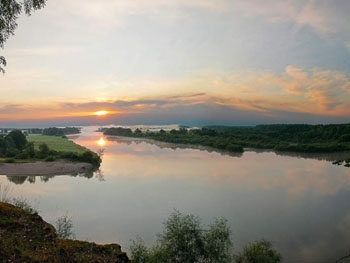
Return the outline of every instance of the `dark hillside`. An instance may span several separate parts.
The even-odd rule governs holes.
[[[117,244],[99,245],[89,242],[65,239],[58,239],[54,227],[46,222],[36,213],[30,214],[19,208],[7,203],[0,202],[0,262],[48,262],[52,263],[65,262],[111,262],[120,263],[129,262],[127,255],[121,251],[121,247]]]

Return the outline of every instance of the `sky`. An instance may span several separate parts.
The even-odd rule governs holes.
[[[350,25],[349,21],[350,1],[346,0],[176,0],[99,0],[48,0],[44,9],[36,11],[30,16],[20,16],[14,36],[10,37],[0,52],[7,60],[6,73],[0,77],[0,127],[11,126],[31,127],[72,125],[145,124],[170,124],[205,125],[209,124],[246,125],[266,123],[350,123]],[[104,115],[95,113],[102,110],[108,113]]]

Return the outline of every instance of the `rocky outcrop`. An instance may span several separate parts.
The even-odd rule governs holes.
[[[64,239],[58,239],[54,227],[46,222],[37,214],[30,214],[19,208],[7,203],[0,202],[0,262],[48,262],[52,263],[67,262],[112,262],[119,263],[130,262],[125,252],[122,252],[120,245],[116,244],[100,245],[94,243],[83,241]]]

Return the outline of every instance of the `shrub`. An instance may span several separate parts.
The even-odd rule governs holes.
[[[231,232],[225,219],[218,219],[206,230],[202,228],[199,218],[192,215],[184,215],[175,210],[164,223],[164,228],[163,233],[159,235],[156,246],[148,250],[140,238],[132,242],[130,249],[133,262],[138,263],[154,263],[163,262],[176,263],[189,262],[194,263],[198,262],[215,263],[213,262],[227,263],[232,261],[231,251],[232,247]]]
[[[13,205],[21,208],[26,212],[31,214],[38,213],[37,209],[34,208],[28,200],[22,197],[18,197],[20,198],[13,198],[11,201],[11,202]]]
[[[73,225],[72,220],[68,215],[64,215],[60,217],[55,221],[55,226],[58,239],[59,238],[64,239],[71,238],[75,238],[75,234],[73,230]]]
[[[133,260],[133,262],[138,263],[145,263],[150,262],[149,259],[150,258],[149,254],[150,254],[146,246],[143,241],[139,236],[136,240],[131,240],[132,244],[130,246],[130,252],[132,256]]]
[[[272,246],[271,242],[262,239],[249,244],[243,248],[243,251],[239,253],[239,254],[235,256],[236,263],[277,263],[281,262],[281,256]]]

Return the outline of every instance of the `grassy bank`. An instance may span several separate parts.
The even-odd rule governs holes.
[[[25,162],[48,161],[68,160],[74,162],[83,162],[92,164],[95,168],[100,166],[101,160],[100,156],[96,153],[75,143],[63,136],[32,135],[26,136],[19,130],[15,130],[4,136],[0,136],[0,162],[12,163]]]
[[[84,153],[87,149],[84,147],[77,144],[72,141],[67,139],[67,138],[59,136],[52,136],[36,134],[35,135],[31,135],[27,136],[27,141],[29,142],[33,142],[34,144],[34,148],[39,151],[39,145],[43,144],[44,143],[52,150],[60,152],[71,152],[75,153],[80,154]]]

